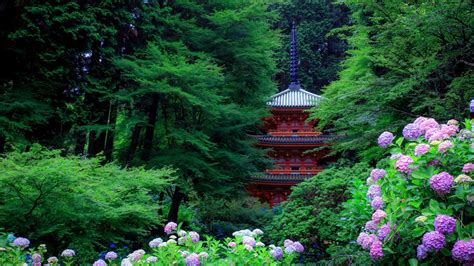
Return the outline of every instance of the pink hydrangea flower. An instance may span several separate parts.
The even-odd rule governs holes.
[[[168,222],[165,227],[164,230],[165,233],[169,234],[177,228],[177,224],[173,222]]]
[[[414,162],[414,161],[411,157],[406,155],[402,155],[397,161],[395,165],[396,168],[399,172],[404,173],[410,173],[411,169],[410,168],[410,164]]]
[[[246,245],[250,245],[250,246],[254,247],[256,243],[256,240],[252,237],[248,236],[244,236],[242,239],[242,244]]]
[[[426,132],[430,129],[439,129],[440,127],[440,126],[436,120],[432,118],[428,118],[426,119],[420,123],[419,122],[419,127],[422,132]]]
[[[370,255],[374,261],[375,260],[382,258],[384,255],[382,248],[382,243],[379,241],[374,241],[371,246],[370,249]]]
[[[96,261],[93,263],[93,266],[107,266],[107,264],[104,260],[100,259]]]
[[[234,242],[229,242],[228,245],[228,247],[233,248],[237,247],[236,246],[236,243]]]
[[[445,136],[450,137],[456,134],[459,130],[459,128],[455,125],[442,125],[441,127],[441,131]]]
[[[418,144],[415,148],[415,156],[420,156],[427,153],[430,149],[430,146],[427,144]]]
[[[438,148],[438,152],[440,153],[444,153],[448,148],[452,148],[453,147],[453,143],[451,141],[447,140],[448,141],[443,141],[443,142],[439,144]]]
[[[373,169],[371,172],[370,177],[375,183],[378,180],[382,178],[386,175],[386,171],[383,169]]]
[[[372,217],[372,221],[373,221],[378,224],[381,220],[385,218],[387,215],[385,211],[378,209],[380,210],[376,210],[373,214]]]
[[[474,164],[472,163],[468,163],[464,164],[462,171],[464,173],[468,173],[474,169]]]
[[[448,194],[453,184],[454,180],[453,176],[446,172],[441,172],[441,173],[434,175],[430,178],[430,187],[434,190],[440,195]]]
[[[376,235],[372,234],[370,235],[366,234],[368,233],[362,232],[358,235],[357,242],[363,249],[368,250],[369,250],[371,246],[374,241],[379,241]]]
[[[112,251],[108,252],[107,252],[105,256],[105,259],[112,260],[114,260],[118,257],[117,253],[116,253]]]
[[[445,234],[449,234],[454,232],[456,228],[456,219],[452,217],[445,215],[437,215],[434,222],[435,230],[441,233]]]

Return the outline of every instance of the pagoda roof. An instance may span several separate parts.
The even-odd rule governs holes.
[[[307,91],[303,89],[299,85],[295,85],[291,84],[289,88],[285,90],[278,93],[271,97],[271,100],[267,102],[267,106],[276,108],[280,107],[307,108],[312,107],[317,105],[321,98],[321,96]]]
[[[281,183],[298,183],[303,181],[315,175],[313,174],[256,174],[251,177],[252,182],[262,182]]]
[[[260,143],[265,144],[321,144],[330,142],[336,139],[336,135],[330,135],[308,136],[281,136],[261,135],[255,135],[254,137],[259,140]]]

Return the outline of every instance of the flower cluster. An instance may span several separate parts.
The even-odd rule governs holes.
[[[440,173],[432,176],[429,181],[430,183],[430,187],[440,195],[444,195],[448,193],[449,193],[453,184],[454,180],[453,176],[446,172],[442,172]]]

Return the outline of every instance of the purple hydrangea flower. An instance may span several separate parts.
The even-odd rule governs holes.
[[[75,256],[75,251],[71,249],[65,249],[61,254],[62,257],[71,257]]]
[[[370,255],[374,261],[384,256],[382,248],[382,244],[379,240],[373,242],[370,248]]]
[[[367,193],[367,197],[371,200],[375,198],[376,197],[381,196],[381,189],[379,185],[375,184],[370,186]]]
[[[370,177],[375,183],[378,180],[382,178],[386,175],[386,171],[383,169],[373,169],[371,172]]]
[[[24,248],[29,246],[30,242],[27,238],[19,237],[17,238],[13,241],[13,245],[21,248]]]
[[[441,172],[441,173],[434,175],[430,178],[430,187],[434,190],[440,195],[448,194],[453,184],[454,179],[451,175],[446,172]]]
[[[365,231],[371,232],[375,232],[376,231],[378,226],[375,222],[371,220],[371,221],[366,222],[365,227]]]
[[[189,266],[196,266],[200,265],[199,256],[198,254],[194,253],[190,254],[190,255],[186,257],[186,265]]]
[[[462,171],[464,173],[468,173],[474,169],[474,164],[472,163],[468,163],[464,164]]]
[[[444,139],[448,137],[447,135],[442,132],[442,131],[437,129],[429,138],[429,142],[439,141],[443,141]]]
[[[156,238],[151,241],[149,243],[150,248],[155,248],[159,247],[160,244],[164,242],[163,241],[161,238]]]
[[[427,256],[428,250],[429,252],[428,248],[427,248],[422,244],[417,247],[417,258],[418,260],[422,260],[426,258]]]
[[[256,243],[256,240],[252,237],[248,236],[244,236],[242,239],[242,244],[247,245],[251,245],[249,246],[254,247]]]
[[[378,224],[381,220],[385,218],[387,214],[386,213],[385,211],[378,209],[380,210],[376,210],[373,214],[372,217],[372,221],[373,221]]]
[[[289,254],[296,252],[296,250],[294,246],[292,245],[285,247],[285,252]]]
[[[468,241],[464,240],[458,240],[454,245],[451,252],[453,259],[462,263],[470,263],[474,262],[474,239],[472,239]]]
[[[470,102],[469,109],[470,107],[470,113],[474,113],[474,100],[473,98]]]
[[[305,252],[304,251],[304,246],[299,242],[297,241],[293,243],[293,246],[296,252],[301,253]]]
[[[435,230],[437,231],[444,234],[448,233],[452,233],[455,231],[456,227],[456,219],[452,217],[445,215],[437,215],[434,222]]]
[[[411,169],[410,168],[410,164],[414,162],[414,161],[411,157],[406,155],[402,155],[397,161],[395,165],[396,168],[399,172],[404,173],[410,173]]]
[[[378,138],[378,145],[383,148],[391,144],[394,138],[394,135],[391,133],[387,131],[384,131]]]
[[[428,119],[428,118],[420,116],[420,117],[417,118],[413,123],[419,126],[425,121]]]
[[[193,243],[195,243],[199,241],[200,237],[198,233],[193,231],[191,231],[190,233],[189,231],[189,236],[190,236]]]
[[[384,203],[383,199],[379,196],[378,196],[374,198],[371,203],[371,207],[376,210],[382,208]]]
[[[439,160],[435,159],[433,160],[430,161],[430,163],[429,161],[427,165],[430,166],[434,166],[439,164],[440,163]]]
[[[420,156],[427,153],[430,149],[430,146],[427,144],[418,144],[415,148],[415,156]]]
[[[112,260],[114,260],[118,257],[117,253],[116,253],[112,251],[108,252],[107,252],[105,256],[105,259]]]
[[[93,263],[93,266],[107,266],[107,264],[104,260],[100,259],[96,261]]]
[[[364,244],[365,238],[367,238],[369,235],[367,233],[363,232],[361,232],[358,237],[357,240],[356,239],[358,245],[362,246],[363,242]]]
[[[448,148],[452,148],[453,147],[453,143],[451,141],[447,140],[448,141],[443,141],[443,142],[439,144],[438,148],[438,152],[440,153],[444,153]]]
[[[283,256],[283,251],[281,247],[277,247],[273,249],[270,252],[270,253],[275,260],[280,260]]]
[[[413,123],[410,123],[405,126],[402,132],[405,139],[410,140],[415,140],[419,138],[423,133],[417,124]]]
[[[381,240],[385,239],[390,233],[391,229],[391,224],[392,223],[388,222],[387,223],[381,226],[377,234],[377,237]],[[393,227],[395,230],[396,226],[396,225],[394,225]]]
[[[397,160],[402,156],[404,155],[402,154],[398,154],[400,153],[396,154],[392,154],[390,157],[391,160]]]
[[[169,234],[177,228],[177,224],[173,222],[168,222],[170,223],[167,223],[164,229],[164,232],[168,234]]]
[[[445,243],[445,238],[443,234],[439,232],[435,231],[431,231],[424,234],[422,241],[423,245],[427,248],[428,251],[438,251],[442,249],[444,247]]]
[[[284,242],[284,247],[287,247],[293,245],[294,242],[292,240],[288,239],[287,238]]]

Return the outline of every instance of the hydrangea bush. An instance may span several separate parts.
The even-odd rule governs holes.
[[[155,238],[148,242],[148,246],[134,251],[122,257],[114,251],[109,251],[95,261],[90,263],[94,266],[119,265],[123,266],[142,265],[184,265],[188,266],[207,265],[290,265],[300,253],[304,253],[304,247],[300,242],[286,239],[282,246],[268,245],[262,242],[263,231],[259,229],[251,230],[247,229],[234,232],[233,236],[220,241],[208,236],[204,239],[196,232],[192,231],[188,232],[181,229],[179,225],[170,221],[163,229],[168,239]],[[40,245],[38,249],[30,248],[30,241],[22,237],[10,237],[0,249],[0,265],[20,265],[24,263],[34,266],[41,266],[42,263],[52,265],[75,265],[77,260],[76,253],[73,249],[66,249],[57,256],[46,257],[47,251],[45,245]]]
[[[472,203],[474,199],[474,184],[471,176],[474,172],[474,152],[472,124],[474,120],[466,120],[464,129],[459,129],[460,124],[453,119],[442,125],[431,118],[420,117],[403,128],[403,137],[395,138],[391,132],[383,132],[378,139],[379,146],[384,149],[390,149],[391,156],[378,164],[386,169],[374,169],[367,180],[365,204],[370,205],[373,212],[368,221],[362,225],[363,228],[356,240],[357,244],[369,253],[375,262],[386,263],[397,261],[404,264],[408,262],[412,265],[421,264],[451,264],[456,262],[467,265],[474,265],[474,211]]]

